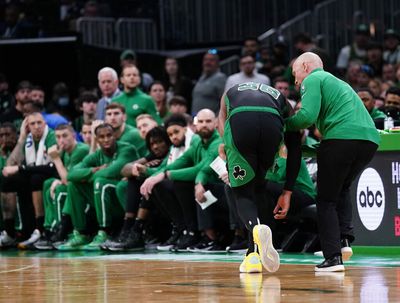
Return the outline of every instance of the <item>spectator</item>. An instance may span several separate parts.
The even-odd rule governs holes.
[[[296,104],[296,101],[294,100],[289,99],[290,91],[290,85],[288,80],[282,77],[279,77],[274,80],[274,88],[275,88],[282,93],[283,96],[288,100],[292,107],[293,108],[295,108]]]
[[[375,98],[380,96],[382,91],[381,88],[381,82],[378,78],[374,78],[370,80],[368,84],[368,87],[371,92],[373,97]]]
[[[385,102],[384,111],[388,117],[392,117],[394,121],[395,120],[399,120],[400,118],[400,88],[394,87],[390,87],[386,92]]]
[[[384,118],[385,120],[386,116],[384,113],[379,110],[375,108],[375,99],[371,91],[367,88],[361,88],[357,90],[357,93],[360,98],[364,104],[364,105],[368,111],[371,117],[374,121],[375,125],[378,129],[383,129],[384,127]]]
[[[225,86],[225,92],[234,85],[246,82],[256,82],[263,83],[268,85],[270,84],[270,80],[267,75],[259,74],[256,70],[255,58],[250,55],[243,55],[240,60],[239,66],[240,68],[240,72],[232,75],[228,77]]]
[[[294,37],[293,42],[295,50],[300,54],[307,52],[311,52],[316,54],[322,59],[324,67],[324,70],[333,73],[334,69],[332,60],[327,51],[318,47],[312,40],[312,38],[306,33],[299,33]]]
[[[180,67],[176,58],[171,57],[167,57],[165,60],[163,82],[166,88],[167,92],[167,102],[175,95],[183,96],[187,100],[188,104],[187,105],[190,111],[191,106],[193,85],[192,81],[182,75]]]
[[[16,4],[9,3],[5,9],[4,16],[4,22],[0,22],[0,38],[34,38],[38,36],[37,28],[24,17],[24,14]]]
[[[392,64],[396,64],[400,63],[400,35],[393,29],[388,29],[385,31],[384,38],[384,45],[383,60],[387,63]]]
[[[382,80],[385,81],[390,81],[395,82],[397,81],[396,74],[395,66],[393,64],[385,63],[382,68]]]
[[[356,29],[354,34],[354,39],[352,44],[345,46],[341,49],[337,59],[336,67],[340,75],[344,75],[349,66],[350,62],[356,61],[362,64],[366,62],[367,54],[367,47],[370,37],[369,27],[365,24],[359,24]]]
[[[29,100],[29,95],[31,90],[32,84],[28,81],[21,81],[17,86],[16,92],[14,96],[15,100],[15,105],[8,110],[0,116],[0,123],[7,122],[13,122],[17,129],[21,128],[20,127],[24,116],[23,112],[24,110],[24,106]]]
[[[169,102],[169,109],[172,115],[173,114],[184,114],[188,112],[188,108],[187,103],[184,97],[180,96],[175,96],[171,98]]]
[[[260,52],[260,44],[257,38],[255,37],[248,37],[243,41],[243,46],[242,55],[249,55],[253,57],[255,61],[255,67],[258,71],[260,69],[264,66],[263,65]]]
[[[192,115],[196,115],[200,110],[204,108],[208,108],[216,113],[219,111],[219,100],[222,95],[223,94],[226,80],[226,75],[219,71],[219,58],[218,53],[216,49],[211,49],[203,56],[202,69],[202,74],[198,80],[193,90],[192,95],[193,99],[192,108]]]
[[[373,79],[374,75],[374,70],[368,65],[362,65],[360,68],[358,75],[357,82],[357,87],[367,87],[371,79]]]
[[[80,130],[81,130],[84,123],[90,123],[95,120],[97,102],[99,100],[97,96],[91,92],[87,91],[83,91],[79,97],[78,100],[78,107],[82,114],[75,119],[72,124],[75,130],[79,131]]]
[[[382,75],[383,59],[383,50],[381,44],[373,42],[368,45],[367,50],[367,65],[369,65],[373,70],[373,74],[377,77],[381,77]]]
[[[0,115],[7,111],[7,110],[11,109],[14,104],[14,102],[12,94],[10,94],[9,89],[9,84],[4,74],[0,73]]]
[[[149,94],[153,99],[156,107],[157,112],[161,119],[167,118],[170,114],[170,113],[167,106],[167,102],[166,98],[167,96],[165,87],[162,82],[158,81],[156,81],[152,83],[150,87]]]
[[[92,133],[91,128],[92,122],[87,122],[82,125],[82,128],[80,132],[80,136],[81,136],[84,143],[90,146],[91,146],[92,138]]]

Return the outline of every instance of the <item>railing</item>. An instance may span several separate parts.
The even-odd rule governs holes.
[[[115,19],[113,18],[82,17],[77,20],[76,26],[77,31],[81,33],[83,43],[90,45],[107,48],[114,48],[114,31]]]
[[[238,72],[239,70],[239,64],[240,58],[238,55],[234,55],[220,61],[220,66],[221,72],[225,73],[228,76]]]
[[[148,19],[119,18],[115,24],[116,42],[116,47],[122,49],[130,48],[133,49],[139,49],[154,50],[158,49],[157,33],[156,26],[153,20]]]

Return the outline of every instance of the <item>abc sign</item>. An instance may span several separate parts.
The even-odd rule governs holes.
[[[365,228],[371,231],[376,230],[380,225],[382,221],[384,215],[385,205],[385,194],[383,184],[379,174],[375,169],[371,168],[367,168],[362,173],[358,182],[357,189],[357,208],[360,219],[363,224]]]

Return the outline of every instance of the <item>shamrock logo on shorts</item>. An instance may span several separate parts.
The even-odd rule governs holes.
[[[246,170],[241,168],[238,164],[237,166],[234,167],[233,175],[235,179],[243,180],[243,179],[246,175]]]

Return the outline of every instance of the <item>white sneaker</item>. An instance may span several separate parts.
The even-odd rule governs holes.
[[[9,236],[7,232],[5,230],[0,233],[0,248],[6,248],[15,246],[16,242],[16,239]]]
[[[263,265],[269,272],[275,272],[279,269],[280,263],[280,258],[278,253],[275,249],[272,242],[272,233],[270,229],[267,225],[260,224],[253,227],[253,234],[254,242],[257,246],[258,251]]]
[[[39,230],[37,229],[35,229],[31,235],[30,238],[22,242],[18,243],[17,247],[20,249],[29,249],[33,247],[33,244],[40,240],[41,236],[41,234]]]

